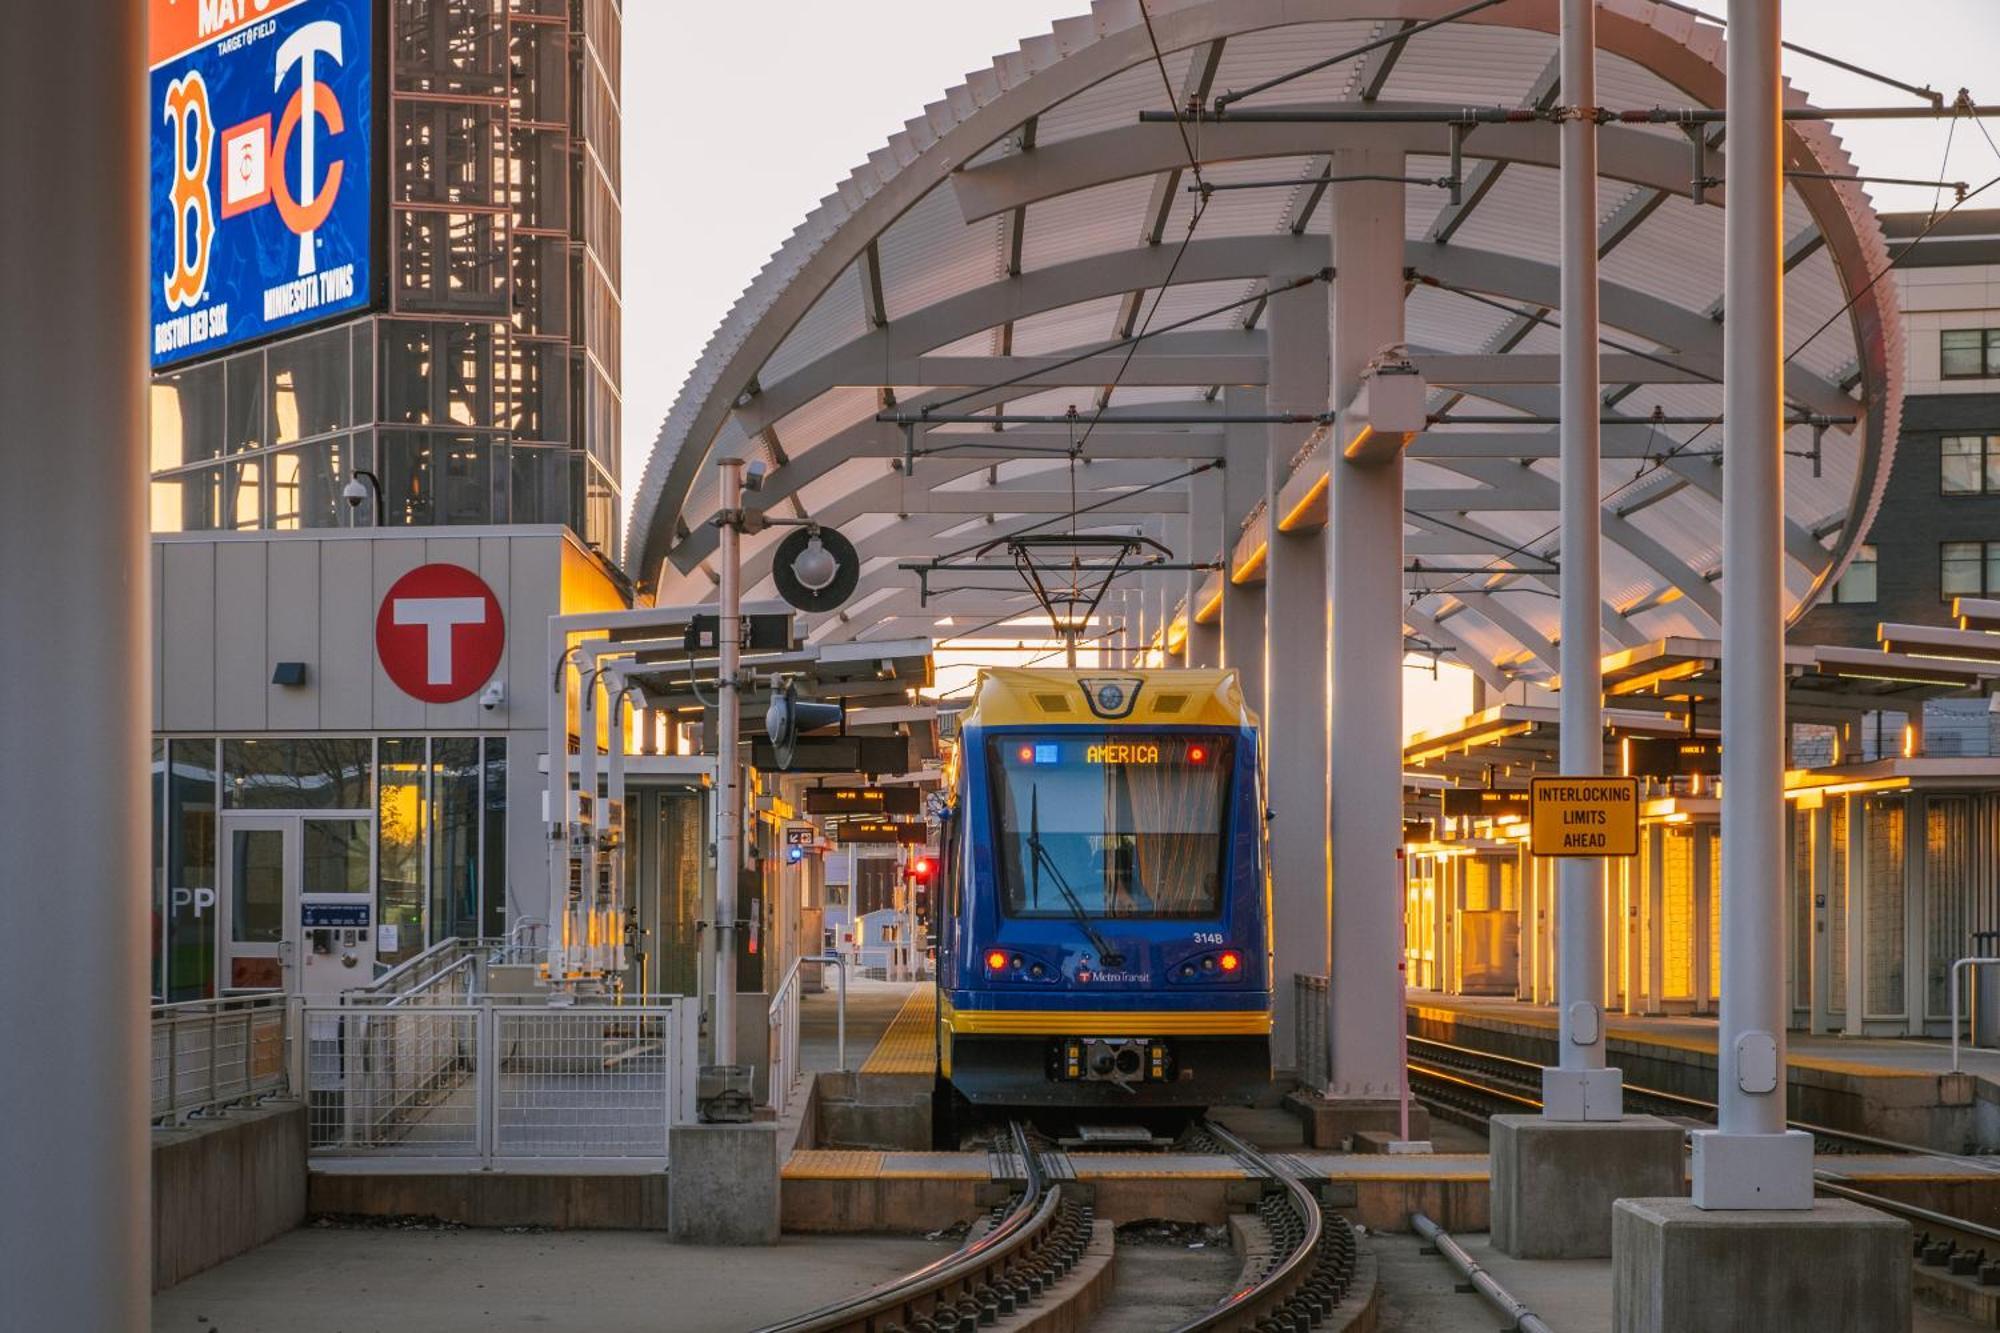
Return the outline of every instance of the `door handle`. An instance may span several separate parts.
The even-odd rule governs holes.
[[[290,964],[295,960],[296,942],[290,939],[280,941],[279,957],[283,963]]]

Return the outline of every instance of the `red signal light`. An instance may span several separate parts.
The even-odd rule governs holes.
[[[1021,746],[1017,752],[1017,757],[1020,762],[1025,763],[1032,763],[1034,758],[1034,751],[1032,746]]]
[[[1204,746],[1197,744],[1190,746],[1187,755],[1189,762],[1197,764],[1204,763],[1207,757],[1207,752]]]
[[[918,857],[912,860],[910,867],[911,874],[920,881],[929,879],[933,869],[933,864],[928,857]]]
[[[1232,951],[1226,951],[1220,955],[1220,965],[1223,971],[1232,972],[1238,969],[1241,961],[1239,955]]]
[[[997,971],[1003,971],[1007,964],[1007,956],[1003,951],[993,950],[986,955],[986,963],[990,970]]]

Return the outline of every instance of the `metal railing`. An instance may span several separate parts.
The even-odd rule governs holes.
[[[548,1005],[484,997],[475,1002],[354,1005],[320,1003],[302,1006],[303,1085],[308,1103],[309,1150],[315,1157],[368,1155],[495,1159],[561,1157],[667,1159],[669,1126],[693,1119],[698,1053],[698,1009],[685,998],[646,1003]]]
[[[274,993],[156,1005],[152,1007],[150,1117],[153,1124],[179,1124],[192,1115],[287,1093],[290,1087],[286,1054],[288,1018],[285,996]]]
[[[846,961],[837,955],[800,956],[792,963],[769,1005],[769,1052],[767,1105],[782,1116],[802,1074],[799,1057],[799,1031],[802,990],[800,968],[810,963],[838,969],[837,1026],[837,1057],[839,1070],[846,1070],[845,1019],[847,984]]]
[[[1328,1030],[1328,979],[1322,975],[1294,974],[1294,1021],[1296,1065],[1301,1086],[1317,1093],[1323,1092],[1330,1081],[1330,1036]]]
[[[1951,1069],[1953,1073],[1960,1072],[1961,994],[1964,969],[1969,966],[1982,965],[2000,965],[2000,957],[1985,957],[1974,956],[1957,959],[1952,965],[1950,976],[1950,1015]]]
[[[488,961],[502,940],[452,937],[440,941],[384,973],[369,984],[340,993],[340,1002],[353,1004],[466,1002],[487,990],[485,972]]]

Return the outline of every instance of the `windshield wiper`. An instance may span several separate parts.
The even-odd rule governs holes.
[[[1046,868],[1082,931],[1097,950],[1102,964],[1110,968],[1121,968],[1125,961],[1124,955],[1113,949],[1096,928],[1092,919],[1067,881],[1056,862],[1039,837],[1038,788],[1038,784],[1031,786],[1031,825],[1027,843],[1034,855],[1033,891],[1038,902],[1041,870]]]

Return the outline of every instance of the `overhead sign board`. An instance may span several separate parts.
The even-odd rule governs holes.
[[[810,824],[792,824],[785,827],[785,842],[788,847],[810,847],[814,843],[815,829]]]
[[[1714,738],[1649,737],[1629,736],[1623,740],[1624,771],[1628,776],[1662,778],[1699,775],[1716,776],[1721,772],[1721,741]]]
[[[836,841],[840,845],[860,844],[899,843],[920,846],[927,841],[928,833],[927,826],[921,822],[906,823],[892,820],[855,819],[843,821],[833,827]]]
[[[155,369],[368,306],[373,292],[374,0],[150,0],[150,357]]]
[[[1635,856],[1638,852],[1639,783],[1635,777],[1554,777],[1532,779],[1530,787],[1532,805],[1531,852],[1538,856]]]
[[[853,787],[825,788],[808,788],[804,794],[804,807],[807,814],[832,815],[872,813],[914,815],[923,813],[923,794],[914,786],[865,788]]]
[[[1442,793],[1444,815],[1448,818],[1500,818],[1505,817],[1526,818],[1530,813],[1529,795],[1526,791],[1510,790],[1446,788]]]
[[[792,763],[781,765],[771,744],[765,740],[752,740],[752,763],[753,767],[769,772],[782,769],[796,773],[859,773],[868,775],[901,774],[909,771],[909,739],[901,736],[810,736],[799,738]]]
[[[454,564],[436,563],[418,567],[399,577],[378,607],[375,631],[377,654],[387,675],[405,693],[427,703],[448,703],[463,699],[484,685],[502,661],[506,645],[503,612],[490,587],[473,571]]]

